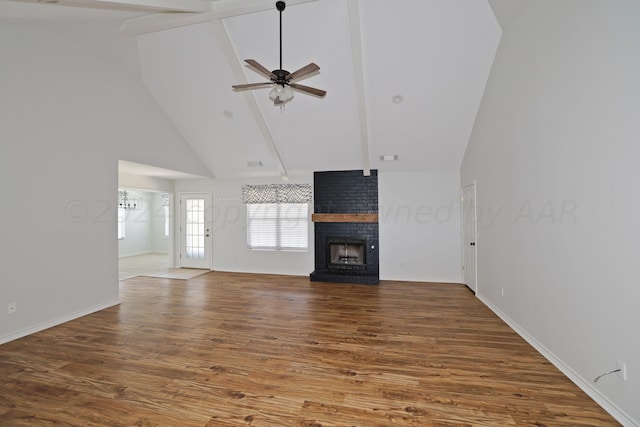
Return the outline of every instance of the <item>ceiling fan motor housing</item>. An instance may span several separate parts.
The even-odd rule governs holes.
[[[280,70],[275,70],[271,72],[275,75],[275,78],[270,79],[275,83],[283,85],[288,84],[287,76],[291,75],[289,71],[278,69]]]
[[[276,3],[276,7],[278,11],[282,12],[285,8],[286,7],[286,3],[283,1],[277,1]]]

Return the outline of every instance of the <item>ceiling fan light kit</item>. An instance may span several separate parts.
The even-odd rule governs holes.
[[[279,106],[282,110],[284,105],[294,97],[294,89],[304,93],[320,97],[326,96],[326,91],[303,85],[293,82],[297,80],[307,77],[321,69],[314,63],[309,64],[292,73],[282,68],[282,14],[287,4],[283,1],[276,1],[276,8],[279,12],[280,30],[280,58],[279,69],[271,71],[253,59],[246,59],[245,62],[259,73],[270,79],[269,82],[234,85],[232,87],[237,90],[251,89],[269,86],[273,86],[268,96],[273,102],[275,106]]]
[[[287,85],[274,84],[274,86],[270,92],[269,97],[274,103],[274,105],[279,105],[284,104],[292,99],[294,95],[292,89]]]

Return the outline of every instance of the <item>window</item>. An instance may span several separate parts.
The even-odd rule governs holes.
[[[247,244],[250,249],[293,250],[306,250],[308,246],[308,203],[264,203],[254,204],[248,203],[247,208]]]
[[[242,185],[242,200],[247,206],[247,244],[250,249],[291,250],[306,250],[308,246],[308,211],[312,196],[311,186],[307,184],[269,184],[265,185]]]
[[[192,259],[204,260],[205,256],[205,229],[206,225],[205,220],[205,199],[194,196],[186,198],[185,202],[186,224],[186,231],[185,235],[186,239],[186,257]]]
[[[163,206],[164,220],[164,237],[167,238],[169,237],[170,227],[169,206],[164,205],[166,206]]]
[[[124,208],[118,207],[118,239],[122,241],[125,237],[125,231],[126,215],[126,211]]]
[[[160,196],[162,207],[162,213],[164,221],[164,238],[168,238],[170,234],[170,210],[169,208],[170,204],[169,193],[161,193]]]

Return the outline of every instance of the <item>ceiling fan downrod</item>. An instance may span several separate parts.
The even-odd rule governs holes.
[[[277,1],[276,3],[276,7],[279,12],[279,50],[280,48],[279,55],[280,60],[279,65],[279,69],[281,70],[283,69],[282,62],[282,12],[285,10],[286,4],[284,1]]]

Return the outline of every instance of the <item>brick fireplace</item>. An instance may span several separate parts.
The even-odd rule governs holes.
[[[314,200],[315,270],[309,275],[312,281],[371,284],[379,284],[378,219],[378,195],[377,170],[372,170],[370,176],[364,176],[362,171],[346,171],[314,172]]]

